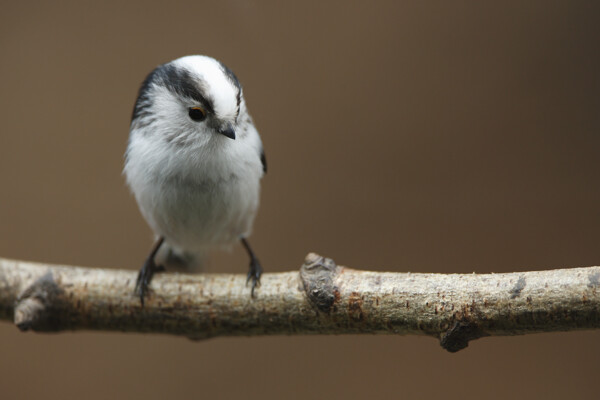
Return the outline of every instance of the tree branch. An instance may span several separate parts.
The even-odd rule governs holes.
[[[255,298],[251,297],[243,275],[213,274],[158,274],[154,279],[144,309],[134,294],[136,271],[97,269],[40,264],[0,258],[0,319],[13,320],[19,329],[46,332],[83,329],[162,333],[187,336],[193,339],[203,339],[218,336],[289,334],[416,334],[437,337],[444,348],[452,352],[465,348],[469,341],[485,336],[507,335],[600,328],[600,266],[546,271],[496,274],[432,274],[359,271],[336,265],[332,260],[309,253],[299,272],[264,274]]]

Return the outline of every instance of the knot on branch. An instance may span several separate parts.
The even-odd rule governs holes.
[[[300,276],[303,283],[304,289],[310,303],[320,311],[327,313],[330,311],[339,296],[338,288],[334,285],[334,280],[338,273],[338,268],[332,259],[326,258],[310,252],[306,257],[303,265],[300,271]]]
[[[57,319],[58,314],[56,311],[60,302],[62,291],[55,281],[50,271],[29,285],[17,298],[14,311],[14,324],[22,331],[26,331],[30,329],[37,331],[56,331],[64,329]]]
[[[476,323],[468,321],[463,320],[459,321],[456,321],[451,328],[442,335],[440,342],[441,346],[448,351],[454,353],[467,347],[469,341],[477,339],[489,335],[481,331],[481,330]]]

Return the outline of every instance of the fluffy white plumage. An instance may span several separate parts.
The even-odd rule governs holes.
[[[141,87],[132,120],[124,170],[127,182],[135,196],[142,214],[156,235],[164,239],[163,254],[174,255],[190,267],[198,267],[207,253],[214,249],[226,248],[250,235],[254,218],[259,204],[260,180],[265,170],[264,155],[260,138],[247,111],[241,87],[232,72],[215,59],[204,56],[187,56],[160,66],[151,73]],[[203,121],[193,120],[189,111],[194,108],[200,108],[206,113]],[[228,137],[235,131],[235,138]]]

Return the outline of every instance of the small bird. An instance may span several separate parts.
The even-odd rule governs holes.
[[[246,107],[242,87],[233,72],[222,63],[208,56],[194,55],[180,58],[159,66],[148,75],[141,86],[133,112],[127,149],[125,156],[124,174],[143,216],[158,238],[137,277],[135,292],[140,297],[142,306],[154,273],[165,269],[163,265],[184,267],[188,270],[199,270],[210,252],[217,249],[227,249],[240,240],[250,258],[247,282],[252,281],[251,297],[260,281],[262,268],[248,241],[259,203],[260,180],[266,171],[266,161],[261,140]]]

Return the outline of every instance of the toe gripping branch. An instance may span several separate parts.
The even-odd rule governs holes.
[[[243,238],[242,237],[241,241],[248,254],[250,258],[249,269],[247,276],[246,284],[252,280],[251,293],[251,297],[255,298],[255,288],[260,285],[260,280],[263,270],[261,265],[258,259],[255,254],[252,250],[247,239]]]
[[[149,290],[149,285],[153,277],[154,273],[164,271],[164,267],[156,265],[155,260],[156,254],[165,240],[162,236],[155,244],[152,250],[139,272],[136,282],[135,290],[135,294],[139,296],[143,308],[144,304],[144,299]]]

